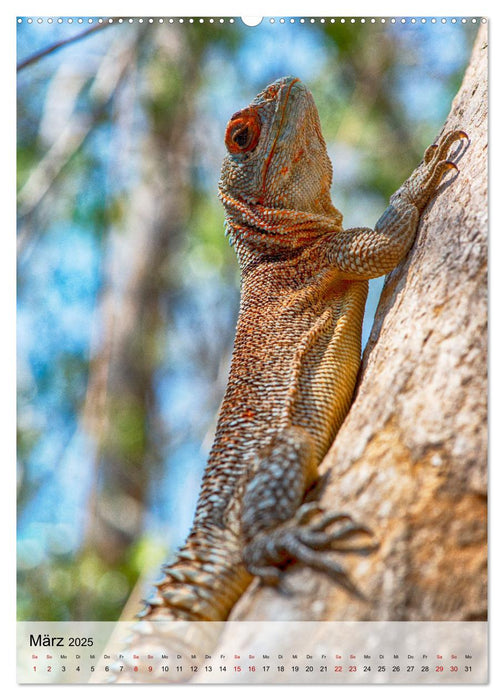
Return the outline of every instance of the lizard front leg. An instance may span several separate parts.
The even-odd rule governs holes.
[[[447,159],[452,143],[469,137],[464,131],[454,130],[444,135],[439,144],[430,145],[425,152],[423,161],[407,180],[391,197],[390,204],[374,228],[355,228],[344,230],[334,236],[327,250],[327,257],[330,263],[336,266],[346,279],[368,279],[381,276],[393,270],[408,252],[414,240],[420,215],[434,195],[445,173],[451,170],[458,171],[457,165]]]
[[[281,430],[274,441],[253,459],[243,499],[242,527],[246,545],[243,560],[250,573],[260,576],[264,582],[275,584],[279,581],[282,566],[292,561],[300,562],[326,573],[353,592],[357,592],[341,565],[330,556],[330,552],[354,549],[355,535],[370,534],[368,529],[354,523],[350,517],[339,513],[325,513],[311,503],[301,504],[308,486],[316,480],[317,460],[311,434],[291,422],[290,426]],[[349,229],[333,236],[326,252],[329,262],[337,267],[346,280],[363,280],[390,272],[406,254],[414,239],[420,214],[432,197],[446,172],[457,167],[446,158],[451,146],[455,141],[468,137],[461,130],[447,133],[439,144],[428,147],[421,165],[391,198],[391,203],[374,229]],[[338,397],[350,385],[352,393],[355,377],[345,377],[333,386],[333,394]],[[351,333],[349,328],[345,328],[348,347]],[[369,551],[370,547],[358,546],[359,551]],[[333,372],[337,365],[337,354],[333,359]],[[296,392],[297,401],[301,401],[302,392]],[[327,528],[337,523],[338,527],[332,531]],[[345,368],[351,364],[346,357]],[[346,317],[356,317],[354,312]],[[299,385],[299,376],[294,384]],[[305,393],[310,393],[306,384]]]

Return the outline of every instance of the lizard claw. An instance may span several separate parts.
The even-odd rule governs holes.
[[[459,129],[457,130],[448,131],[441,139],[439,144],[431,144],[426,150],[424,156],[424,163],[426,164],[431,161],[434,156],[437,156],[438,160],[445,158],[452,144],[457,141],[465,139],[465,140],[469,141],[469,137],[465,131]]]
[[[445,168],[448,170],[450,169],[454,169],[457,173],[458,174],[459,173],[459,169],[457,165],[454,162],[450,161],[444,161]]]
[[[258,535],[244,548],[244,560],[249,572],[260,577],[263,584],[277,586],[284,592],[288,592],[281,581],[282,569],[290,563],[301,563],[324,573],[351,592],[356,595],[360,594],[344,569],[330,554],[337,552],[351,552],[366,554],[377,548],[377,542],[362,542],[360,536],[371,537],[372,533],[368,528],[353,521],[349,514],[336,512],[325,512],[315,503],[302,504],[293,518],[272,531]],[[328,527],[336,523],[340,524],[336,530],[328,530]]]
[[[406,192],[409,200],[421,213],[434,194],[446,172],[454,169],[458,175],[459,169],[452,160],[448,160],[447,156],[453,144],[463,139],[470,140],[465,131],[459,129],[446,132],[438,144],[433,144],[426,149],[423,161],[405,183],[401,190]]]

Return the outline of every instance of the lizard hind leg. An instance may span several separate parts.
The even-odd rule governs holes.
[[[255,457],[251,466],[250,477],[245,488],[241,521],[245,545],[243,553],[243,562],[250,573],[259,577],[264,584],[280,586],[283,568],[292,563],[301,563],[324,573],[355,594],[360,595],[342,566],[332,555],[336,552],[369,552],[375,546],[361,543],[363,534],[369,543],[370,530],[354,522],[348,514],[325,511],[314,501],[303,502],[306,492],[316,479],[317,463],[312,439],[309,433],[301,428],[292,427],[283,431]]]

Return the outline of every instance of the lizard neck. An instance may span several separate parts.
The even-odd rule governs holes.
[[[242,269],[253,257],[267,255],[286,255],[314,242],[320,236],[329,232],[338,232],[342,230],[342,215],[337,209],[332,208],[331,215],[287,209],[268,208],[260,204],[251,204],[232,198],[221,190],[220,197],[226,209],[226,232],[237,253]]]

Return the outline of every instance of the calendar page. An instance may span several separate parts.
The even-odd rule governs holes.
[[[17,432],[18,478],[17,681],[27,684],[487,684],[487,223],[488,20],[479,17],[159,16],[17,16]]]

